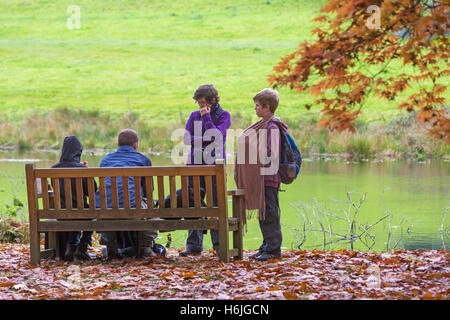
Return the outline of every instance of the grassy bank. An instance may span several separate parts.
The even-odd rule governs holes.
[[[141,138],[139,147],[144,151],[169,152],[178,141],[171,141],[172,132],[176,129],[183,128],[189,113],[179,113],[180,120],[160,126],[146,120],[142,114],[130,111],[121,115],[106,112],[73,110],[69,109],[56,109],[48,112],[34,112],[16,122],[0,121],[0,145],[25,151],[33,149],[54,149],[59,150],[62,146],[63,138],[68,135],[75,135],[79,137],[85,148],[114,148],[116,144],[117,133],[124,128],[133,128],[137,130]],[[332,132],[318,127],[314,116],[297,119],[286,117],[281,117],[288,125],[292,134],[304,156],[311,156],[315,154],[331,154],[353,159],[367,159],[381,157],[400,157],[415,158],[422,161],[430,157],[436,158],[449,156],[450,152],[450,146],[441,141],[432,140],[428,135],[425,128],[417,123],[414,113],[406,116],[395,118],[383,123],[363,121],[357,122],[357,134]],[[257,119],[253,116],[247,116],[238,112],[232,115],[233,120],[232,129],[243,129]]]

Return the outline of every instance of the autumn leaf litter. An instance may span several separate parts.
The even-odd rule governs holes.
[[[248,257],[255,252],[245,251],[244,260],[221,263],[211,250],[204,252],[201,257],[180,257],[175,249],[169,249],[166,257],[161,257],[150,260],[146,259],[102,260],[97,252],[99,258],[89,262],[71,263],[52,260],[44,260],[40,266],[32,267],[29,262],[29,247],[21,244],[0,244],[0,299],[129,299],[133,300],[152,299],[355,299],[449,299],[450,272],[449,253],[443,250],[423,251],[396,250],[388,253],[362,252],[344,250],[334,251],[284,251],[282,260],[270,260],[266,262],[249,261]]]

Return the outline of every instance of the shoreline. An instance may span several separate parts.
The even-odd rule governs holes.
[[[7,150],[21,152],[44,151],[60,151],[64,136],[75,135],[82,141],[85,150],[112,149],[116,144],[117,132],[124,128],[132,128],[136,130],[141,138],[140,149],[151,154],[160,154],[170,152],[180,139],[171,140],[172,134],[177,130],[185,128],[182,120],[162,124],[154,120],[144,119],[142,114],[130,111],[119,117],[114,116],[107,112],[87,112],[78,110],[56,109],[44,114],[38,112],[13,120],[6,120],[0,117],[0,150]],[[318,118],[311,113],[301,118],[280,117],[288,125],[290,134],[294,139],[304,158],[319,155],[343,158],[351,160],[376,159],[416,159],[421,162],[431,158],[450,159],[450,145],[440,140],[436,140],[428,135],[427,127],[418,123],[414,112],[381,123],[367,120],[359,120],[355,123],[356,133],[330,131],[317,125]],[[252,121],[252,117],[235,112],[230,129],[246,128]]]

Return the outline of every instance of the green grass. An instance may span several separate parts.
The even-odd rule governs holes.
[[[309,1],[304,0],[234,1],[121,1],[117,0],[89,1],[56,0],[50,1],[2,0],[0,8],[0,115],[4,121],[12,121],[31,115],[30,111],[70,108],[86,111],[99,110],[119,114],[132,110],[154,125],[184,121],[195,106],[192,99],[193,91],[201,84],[212,83],[218,88],[223,106],[229,110],[254,117],[252,95],[268,85],[266,78],[282,56],[295,50],[299,42],[312,39],[309,32],[316,26],[311,21],[318,13],[325,0]],[[281,97],[278,115],[286,119],[306,117],[319,112],[317,107],[308,112],[303,106],[313,101],[309,94],[298,94],[285,88],[280,90]],[[398,114],[394,103],[371,98],[363,116],[367,119],[389,118]],[[81,29],[72,31],[67,28],[67,8],[74,3],[81,8]]]
[[[0,71],[0,108],[5,116],[14,118],[29,110],[41,109],[45,110],[63,107],[87,110],[101,110],[121,113],[130,109],[144,113],[149,120],[161,123],[180,120],[180,112],[187,115],[195,106],[192,99],[193,91],[201,84],[212,83],[218,88],[224,106],[231,110],[240,110],[246,107],[253,113],[251,96],[268,85],[265,79],[281,56],[295,49],[299,41],[306,38],[313,25],[306,23],[320,10],[318,3],[305,5],[305,1],[254,1],[250,2],[234,1],[213,2],[195,1],[173,1],[161,3],[156,1],[104,1],[100,3],[89,1],[78,1],[81,11],[81,30],[69,30],[66,25],[68,7],[74,1],[39,1],[27,2],[6,0],[1,3],[0,8],[2,24],[0,46],[1,54]],[[303,111],[297,95],[285,89],[282,95],[283,105],[299,112]],[[19,115],[10,115],[19,111]]]

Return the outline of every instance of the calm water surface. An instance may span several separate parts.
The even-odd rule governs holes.
[[[450,249],[449,211],[445,216],[446,208],[450,207],[450,161],[433,160],[422,163],[410,160],[351,162],[341,159],[304,159],[300,176],[292,185],[281,185],[285,192],[280,192],[281,217],[283,236],[283,249],[302,249],[315,249],[337,250],[343,248],[350,249],[350,226],[358,206],[355,221],[354,234],[362,236],[354,242],[354,249],[382,251],[391,248],[420,249]],[[11,204],[14,195],[26,203],[25,177],[24,168],[26,162],[36,162],[37,167],[46,168],[57,162],[59,158],[59,152],[48,152],[19,154],[12,151],[0,150],[0,205],[3,211],[5,204]],[[248,220],[247,231],[244,236],[244,248],[253,250],[258,248],[262,240],[257,218],[253,217]],[[97,152],[89,151],[84,152],[82,159],[88,161],[90,167],[97,167],[106,151]],[[187,232],[183,231],[172,232],[172,247],[184,248]],[[148,155],[155,165],[171,165],[170,157],[163,155]],[[228,165],[228,189],[235,188],[232,165]],[[207,234],[204,243],[205,249],[211,249],[211,243]],[[162,233],[158,242],[165,244],[168,234]],[[24,209],[19,217],[26,221],[28,212]],[[348,201],[350,196],[354,206]]]

